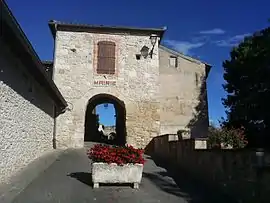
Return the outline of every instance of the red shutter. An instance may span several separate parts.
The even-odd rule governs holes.
[[[106,41],[102,41],[98,43],[98,54],[97,73],[99,74],[114,74],[115,72],[115,44],[114,42]]]

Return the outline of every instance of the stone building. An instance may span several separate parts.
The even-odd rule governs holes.
[[[192,58],[161,45],[159,47],[159,63],[160,85],[160,101],[161,105],[160,120],[160,135],[167,134],[174,134],[179,130],[188,131],[184,135],[185,138],[196,137],[205,137],[207,133],[209,123],[208,114],[208,106],[207,95],[206,80],[211,67],[211,66],[196,59]]]
[[[19,25],[4,1],[0,1],[1,22],[0,23],[0,116],[0,182],[6,182],[12,174],[14,174],[36,158],[40,157],[45,153],[53,150],[53,141],[55,133],[54,122],[55,117],[64,110],[67,105],[65,100],[52,80],[48,77],[43,65]]]
[[[3,34],[0,39],[0,137],[0,177],[3,182],[7,181],[10,176],[38,157],[55,148],[61,149],[85,146],[83,141],[95,141],[96,116],[94,112],[96,105],[103,103],[112,103],[116,111],[116,144],[131,144],[137,147],[146,147],[152,138],[164,134],[176,134],[178,130],[187,130],[186,138],[205,136],[208,125],[208,117],[206,79],[210,69],[209,65],[160,45],[166,28],[154,28],[111,27],[73,24],[52,21],[48,23],[55,41],[53,61],[41,62],[30,43],[5,3],[0,1],[2,9],[2,28]]]
[[[195,124],[200,126],[199,134],[192,133],[199,137],[206,132],[208,124],[207,102],[206,89],[204,89],[203,100],[205,104],[202,109],[206,110],[206,115],[194,124],[190,123],[196,113],[196,107],[203,102],[199,98],[202,93],[202,88],[205,84],[205,78],[210,66],[199,61],[183,55],[160,45],[165,29],[155,29],[97,26],[73,24],[52,21],[49,23],[55,42],[53,73],[53,79],[69,105],[68,109],[56,119],[56,137],[58,147],[82,147],[85,139],[85,126],[89,122],[85,122],[85,112],[91,112],[96,105],[106,101],[114,104],[117,112],[117,133],[121,143],[127,143],[139,147],[145,147],[153,137],[163,134],[173,134],[182,129],[195,129]],[[108,64],[107,68],[102,64]]]
[[[53,79],[69,105],[65,113],[60,115],[56,120],[56,134],[58,147],[82,147],[84,143],[85,125],[85,117],[86,113],[91,112],[96,105],[105,102],[114,103],[116,111],[116,130],[120,143],[125,143],[132,144],[137,147],[144,147],[154,137],[159,135],[160,121],[160,110],[159,91],[160,87],[159,78],[159,61],[158,42],[164,33],[165,29],[152,29],[96,26],[69,24],[52,21],[49,24],[55,40]],[[145,49],[153,50],[152,57],[148,56],[139,56]],[[149,36],[152,36],[157,42],[152,44]],[[107,63],[107,68],[102,65]]]

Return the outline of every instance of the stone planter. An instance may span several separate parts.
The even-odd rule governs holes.
[[[94,189],[99,187],[99,183],[132,183],[134,188],[139,188],[139,183],[141,182],[143,169],[143,164],[128,164],[121,166],[118,165],[114,163],[110,164],[104,163],[92,163],[92,180]]]

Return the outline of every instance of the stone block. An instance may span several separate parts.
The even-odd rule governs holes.
[[[203,139],[195,139],[194,142],[194,148],[197,149],[207,149],[207,140]]]
[[[172,134],[168,135],[168,141],[178,141],[178,135],[176,134]]]

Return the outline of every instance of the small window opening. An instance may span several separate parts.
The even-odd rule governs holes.
[[[199,78],[198,73],[195,73],[195,81],[197,87],[199,84]]]
[[[136,59],[139,60],[140,60],[141,56],[141,54],[136,54]]]
[[[177,62],[177,57],[175,56],[170,56],[169,61],[170,66],[171,66],[176,68],[178,63]]]

